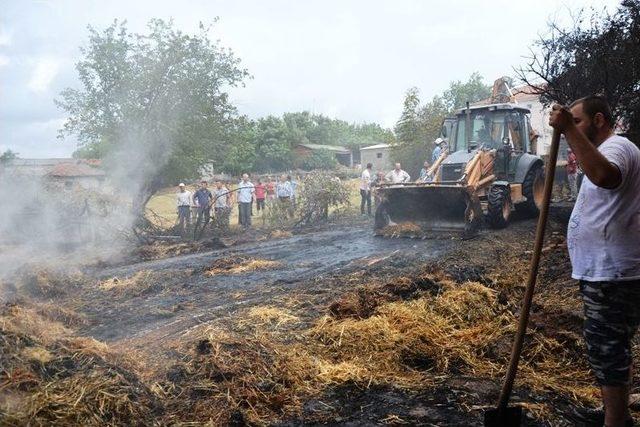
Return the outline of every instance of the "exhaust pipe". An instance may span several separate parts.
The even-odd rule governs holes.
[[[471,140],[471,134],[470,136],[471,129],[470,104],[468,100],[466,103],[466,112],[465,129],[465,133],[467,149],[468,152],[471,152],[471,148],[470,144]]]

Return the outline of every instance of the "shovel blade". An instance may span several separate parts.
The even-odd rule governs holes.
[[[513,407],[509,407],[502,409],[491,409],[484,412],[484,427],[518,427],[523,425],[524,414],[522,408],[518,406]]]
[[[468,210],[470,203],[470,197],[465,187],[461,186],[429,186],[408,185],[384,188],[380,191],[383,202],[378,209],[375,226],[376,231],[390,224],[414,223],[426,231],[437,231],[458,232],[468,230],[473,225],[468,215]],[[481,218],[475,218],[477,222]]]

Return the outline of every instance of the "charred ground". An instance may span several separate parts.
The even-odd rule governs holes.
[[[3,345],[0,378],[2,421],[9,424],[64,422],[72,424],[172,424],[182,422],[225,424],[368,424],[481,425],[482,410],[495,402],[508,356],[530,257],[535,221],[522,219],[505,230],[484,233],[469,241],[445,239],[385,239],[373,236],[368,224],[344,225],[299,235],[255,236],[247,242],[220,249],[183,247],[189,254],[65,273],[43,272],[15,278],[13,303],[4,305],[0,323]],[[598,398],[586,365],[580,333],[581,311],[575,284],[570,279],[562,221],[556,221],[550,227],[515,399],[527,405],[531,425],[572,425],[572,407],[594,404]]]

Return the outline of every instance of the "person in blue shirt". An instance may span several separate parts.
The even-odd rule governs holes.
[[[420,182],[428,182],[429,178],[428,175],[428,171],[430,167],[429,161],[425,161],[423,165],[423,167],[420,171],[420,174],[418,180]]]
[[[199,228],[204,218],[204,223],[201,229],[203,231],[210,221],[211,204],[214,197],[207,187],[207,181],[202,179],[200,188],[193,194],[193,200],[196,205],[197,218],[194,230],[194,239],[198,234]]]
[[[432,164],[435,163],[442,153],[445,148],[445,144],[446,142],[445,140],[441,138],[437,138],[434,142],[436,146],[433,151],[432,154]]]

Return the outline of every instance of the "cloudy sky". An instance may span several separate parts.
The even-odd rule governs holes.
[[[500,75],[513,75],[513,67],[524,63],[529,48],[551,18],[566,22],[572,12],[584,7],[614,10],[619,0],[550,0],[524,1],[502,0],[483,1],[475,0],[422,1],[418,0],[376,0],[360,1],[338,0],[248,0],[168,1],[148,0],[72,1],[0,0],[0,152],[10,148],[22,157],[65,157],[71,154],[75,146],[74,139],[58,140],[56,136],[65,116],[52,102],[65,87],[77,87],[75,64],[87,39],[87,24],[101,29],[116,19],[127,19],[130,30],[141,32],[150,18],[173,18],[177,26],[186,31],[194,31],[200,21],[210,23],[216,16],[220,18],[212,33],[224,46],[232,48],[254,77],[245,87],[233,91],[232,96],[241,113],[254,117],[291,111],[307,110],[355,122],[377,122],[392,128],[399,115],[404,91],[411,86],[419,86],[424,100],[439,93],[453,80],[463,80],[476,70],[490,82]]]

